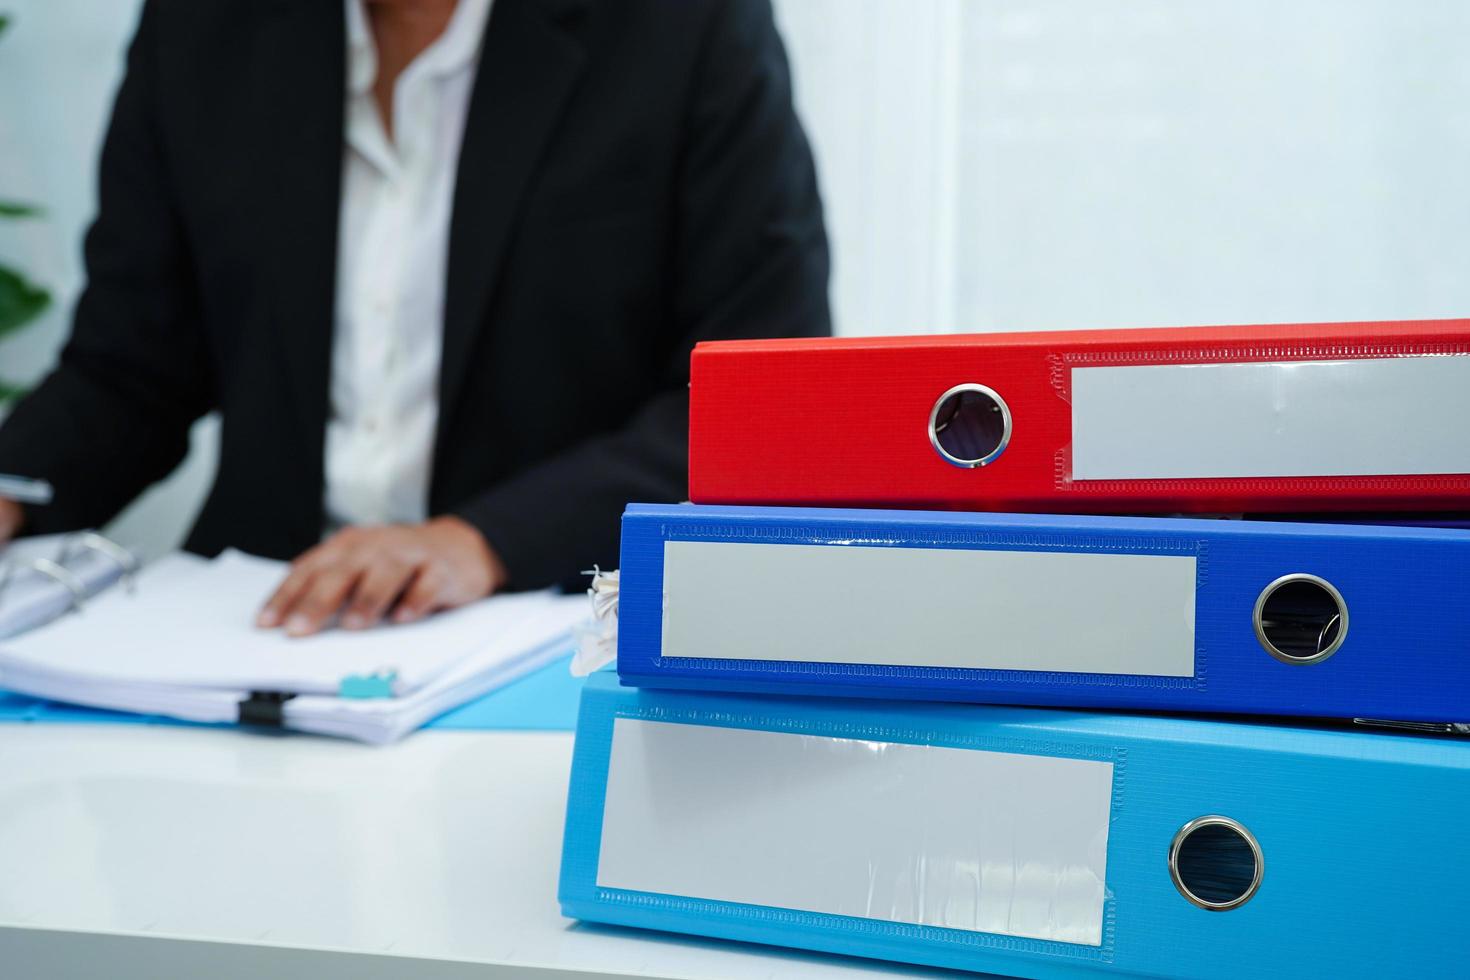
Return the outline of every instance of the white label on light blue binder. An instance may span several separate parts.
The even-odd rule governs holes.
[[[1188,677],[1195,671],[1196,558],[1191,555],[1119,554],[834,545],[759,544],[712,541],[665,542],[663,656],[701,659],[784,661]]]
[[[1443,474],[1470,474],[1470,443],[1463,426],[1470,413],[1470,355],[1428,355],[1373,359],[1073,368],[1071,376],[1072,424],[1072,478],[1077,481]]]
[[[1095,946],[1102,942],[1113,765],[1107,762],[619,718],[615,720],[597,876],[599,887]]]

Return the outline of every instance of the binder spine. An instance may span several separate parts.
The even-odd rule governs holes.
[[[619,688],[608,675],[593,675],[584,690],[570,788],[559,896],[565,914],[588,920],[1015,976],[1192,976],[1208,980],[1260,975],[1429,976],[1455,972],[1463,956],[1453,941],[1470,911],[1462,881],[1470,850],[1460,824],[1470,784],[1470,744],[1421,736],[984,706],[783,698]],[[1112,767],[1103,838],[1082,861],[1067,857],[1076,829],[1092,825],[1075,814],[1098,802],[1080,773],[1098,764]],[[1072,891],[1086,867],[1104,883],[1103,915]],[[1015,786],[981,772],[1008,758],[1024,769]],[[1050,824],[1037,836],[1055,842],[1056,853],[1031,853],[1028,818]],[[1045,873],[1065,865],[1077,875],[1066,887]],[[982,756],[950,769],[945,752]],[[959,847],[948,840],[948,821],[964,829]],[[990,885],[1009,897],[987,908]],[[1013,855],[986,860],[991,843]],[[1050,932],[1062,941],[1012,933]],[[1045,805],[1049,792],[1067,805]],[[767,743],[789,739],[786,752]]]
[[[662,696],[633,703],[599,704],[598,677],[584,690],[569,802],[562,875],[562,902],[569,911],[604,920],[606,909],[616,909],[630,924],[667,922],[669,918],[715,922],[738,931],[731,936],[769,942],[773,932],[836,936],[864,948],[918,945],[946,950],[961,958],[988,951],[1030,955],[1078,965],[1111,963],[1117,946],[1114,893],[1099,878],[1094,907],[1077,895],[1080,854],[1090,853],[1101,876],[1110,832],[1126,799],[1127,754],[1111,742],[1015,732],[982,734],[911,718],[870,722],[842,711],[746,702]],[[864,911],[827,912],[619,886],[628,874],[657,878],[668,869],[648,866],[650,838],[626,816],[614,826],[605,805],[611,781],[627,781],[634,810],[642,797],[664,806],[659,784],[670,779],[683,785],[690,816],[698,816],[705,790],[684,777],[705,766],[700,751],[766,752],[771,763],[803,757],[861,769],[851,783],[864,808],[908,807],[906,794],[869,793],[884,781],[944,783],[935,752],[964,764],[998,761],[1003,767],[992,778],[1011,778],[1039,795],[1030,804],[1088,838],[1077,842],[1079,855],[1067,858],[1054,830],[1031,841],[1038,850],[1023,862],[1011,851],[1017,840],[990,856],[996,866],[1015,861],[1014,871],[1034,877],[1014,883],[1014,890],[987,891],[985,901],[977,904],[979,882],[952,890],[942,882],[925,884],[922,875],[883,880],[887,872],[955,859],[938,841],[870,839],[875,888],[894,888],[889,902],[870,894]],[[620,758],[618,741],[634,738],[651,725],[672,730]],[[729,868],[691,867],[688,888],[729,874]],[[1054,793],[1075,811],[1094,803],[1099,809],[1061,819],[1049,802]],[[651,773],[617,771],[620,764],[647,752]],[[729,888],[769,889],[772,875],[756,875],[754,882],[726,882]],[[829,781],[823,794],[829,806],[839,806],[842,787]],[[824,898],[835,906],[853,899],[838,884]],[[765,830],[747,825],[736,838],[710,832],[731,844]],[[885,815],[852,811],[852,817],[881,825]],[[967,790],[955,792],[955,807],[974,805]],[[595,903],[581,906],[571,892],[586,896],[593,881]],[[1004,823],[1006,817],[984,803],[977,809]],[[765,767],[748,754],[736,767]],[[1068,939],[1044,938],[1022,934],[1028,929]],[[763,770],[780,787],[785,775]],[[786,832],[821,834],[816,826]],[[675,758],[667,753],[676,743],[683,746]],[[1070,885],[1073,901],[1061,900]]]
[[[1462,721],[1470,696],[1470,662],[1459,654],[1470,641],[1470,617],[1461,601],[1470,579],[1470,533],[1461,530],[1214,521],[635,505],[625,514],[617,668],[626,685],[791,694],[1404,720],[1433,723]],[[1179,568],[1136,570],[1133,561]]]
[[[690,495],[695,502],[1093,513],[1248,512],[1373,509],[1453,510],[1470,492],[1470,453],[1456,422],[1470,413],[1470,320],[1437,321],[794,341],[731,341],[700,344],[692,359]]]

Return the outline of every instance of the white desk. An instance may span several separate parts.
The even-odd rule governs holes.
[[[560,733],[421,732],[388,749],[308,737],[145,726],[0,724],[0,960],[6,977],[295,977],[414,978],[647,976],[699,980],[790,977],[957,976],[880,964],[576,924],[560,917],[555,894],[572,738]]]

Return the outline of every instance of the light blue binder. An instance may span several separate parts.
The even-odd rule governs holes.
[[[1323,977],[1458,976],[1464,973],[1470,928],[1470,834],[1470,744],[1452,739],[1172,718],[949,704],[722,694],[622,688],[610,674],[599,674],[584,689],[572,773],[560,888],[563,913],[585,920],[1016,976]]]

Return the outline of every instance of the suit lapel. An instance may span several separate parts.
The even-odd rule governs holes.
[[[470,105],[457,173],[449,242],[440,391],[440,434],[444,432],[465,381],[469,358],[495,287],[525,191],[568,98],[582,73],[585,52],[575,30],[585,13],[582,0],[494,0]]]
[[[328,390],[335,301],[338,224],[343,150],[346,47],[345,17],[341,0],[282,0],[269,24],[261,47],[268,97],[262,105],[270,132],[273,200],[267,210],[263,248],[268,249],[274,283],[273,320],[286,369],[283,383],[297,404],[300,432],[281,436],[306,442],[303,447],[318,477],[312,492],[316,510],[302,518],[319,522],[322,456],[328,409]]]

